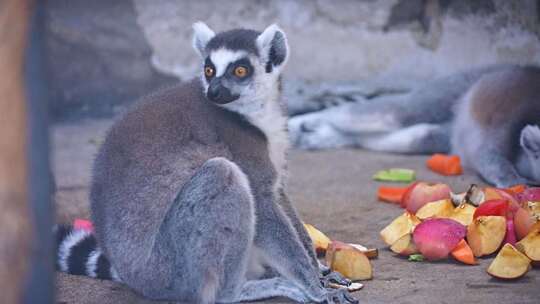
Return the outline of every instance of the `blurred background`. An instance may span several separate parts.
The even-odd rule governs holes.
[[[191,46],[191,23],[201,19],[217,32],[241,26],[261,30],[271,23],[278,23],[287,33],[291,49],[291,55],[286,72],[291,99],[304,98],[315,99],[313,85],[325,87],[325,93],[339,90],[339,84],[354,82],[364,85],[375,81],[389,91],[406,89],[418,82],[473,67],[494,63],[540,63],[540,1],[534,0],[314,0],[237,1],[141,0],[90,1],[80,0],[49,0],[47,10],[47,44],[52,110],[55,119],[66,119],[84,116],[111,116],[126,104],[158,87],[189,79],[198,73],[200,62]],[[307,95],[297,94],[304,91]]]

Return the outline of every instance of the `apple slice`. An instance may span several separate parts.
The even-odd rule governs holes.
[[[494,253],[500,246],[504,239],[506,232],[506,219],[502,216],[479,216],[467,227],[467,240],[475,256],[478,257]]]
[[[517,210],[514,216],[514,221],[518,240],[523,238],[530,232],[532,228],[536,223],[540,222],[540,202],[533,202],[527,201],[529,202],[525,202],[523,207]]]
[[[378,249],[376,248],[368,248],[358,244],[350,243],[348,244],[356,248],[365,254],[368,258],[372,259],[373,258],[377,258],[378,256]]]
[[[415,215],[421,220],[429,218],[441,218],[448,217],[452,214],[454,210],[454,206],[449,198],[437,201],[428,203],[423,206],[417,211]]]
[[[414,243],[413,241],[412,234],[411,235],[410,233],[403,236],[393,244],[390,248],[391,251],[400,255],[405,256],[410,256],[408,255],[419,253],[418,249]]]
[[[304,223],[304,226],[310,237],[313,243],[315,249],[318,254],[324,254],[326,251],[328,246],[331,242],[330,238],[329,238],[323,233],[317,229],[313,226],[309,224]]]
[[[395,219],[387,226],[380,232],[380,236],[387,245],[391,246],[399,239],[405,235],[411,233],[414,227],[420,223],[420,220],[414,215],[408,212],[406,212]]]
[[[480,216],[506,216],[509,208],[509,204],[508,200],[504,199],[493,199],[484,202],[476,208],[473,218],[476,218]]]
[[[446,258],[450,253],[466,235],[466,228],[459,223],[451,219],[441,218],[432,218],[424,221],[415,227],[413,235],[414,243],[422,255],[429,260],[438,260]]]
[[[531,262],[529,258],[525,255],[519,251],[513,246],[508,243],[504,245],[486,271],[492,276],[501,279],[513,279],[518,278],[524,275],[531,267]]]
[[[372,266],[365,254],[356,248],[348,244],[334,240],[329,246],[327,250],[325,259],[327,264],[332,270],[340,273],[344,276],[353,281],[362,280],[367,280],[372,278]]]
[[[453,211],[449,217],[450,218],[460,223],[465,226],[467,226],[471,224],[473,220],[473,216],[477,208],[472,205],[468,203],[462,203],[462,204],[456,207]]]
[[[535,262],[540,262],[540,224],[536,224],[526,237],[521,240],[516,244],[516,248],[522,252],[530,259]]]
[[[404,207],[410,212],[414,214],[420,208],[427,203],[450,198],[450,188],[448,185],[441,183],[434,183],[434,184],[423,182],[417,182],[412,184],[402,197],[402,207]]]

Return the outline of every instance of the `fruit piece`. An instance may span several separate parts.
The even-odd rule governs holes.
[[[419,252],[412,239],[412,233],[411,235],[410,233],[405,235],[395,242],[390,248],[391,251],[400,255],[404,256],[408,256],[412,254],[415,254]]]
[[[377,258],[378,256],[378,249],[376,248],[368,248],[364,246],[357,244],[350,243],[348,244],[356,248],[362,252],[369,258]]]
[[[400,204],[402,197],[406,191],[407,191],[408,187],[394,187],[380,186],[378,189],[377,196],[380,201],[383,201],[393,203]]]
[[[423,262],[424,260],[424,256],[421,254],[413,254],[409,256],[408,261],[417,262]]]
[[[386,244],[390,246],[403,236],[411,233],[414,227],[420,223],[420,221],[417,217],[412,214],[406,212],[395,219],[387,226],[380,232],[380,236]]]
[[[77,219],[74,220],[73,224],[73,228],[77,230],[84,230],[89,232],[93,232],[94,231],[94,227],[91,221],[77,218]]]
[[[455,248],[451,251],[451,255],[457,260],[463,263],[470,265],[476,265],[476,261],[474,257],[474,255],[470,247],[464,239],[462,239]]]
[[[420,252],[429,260],[439,260],[447,257],[448,255],[466,235],[466,228],[458,222],[450,219],[436,218],[432,218],[424,221],[415,227],[413,234],[414,242]]]
[[[504,189],[513,192],[515,194],[520,194],[524,192],[527,188],[527,186],[523,184],[520,184],[513,186],[506,189]]]
[[[508,200],[509,204],[510,211],[516,211],[519,206],[520,208],[520,204],[518,198],[513,192],[503,189],[488,187],[484,189],[485,196],[485,200],[487,201],[497,199]]]
[[[531,262],[529,258],[525,255],[518,251],[515,247],[510,244],[505,244],[495,258],[488,268],[487,271],[491,276],[502,279],[513,279],[518,278],[524,275],[531,267]]]
[[[503,199],[495,199],[486,201],[476,208],[473,218],[475,219],[480,216],[506,216],[508,211],[509,205],[508,201]]]
[[[532,201],[535,202],[540,202],[540,187],[534,187],[530,188],[527,188],[520,196],[522,202]]]
[[[473,206],[468,203],[464,203],[455,208],[449,217],[450,218],[456,221],[465,226],[468,226],[473,220],[473,216],[476,209],[477,208]]]
[[[521,240],[516,244],[516,248],[522,252],[530,259],[535,262],[540,262],[540,224],[537,224],[529,233],[526,237]]]
[[[433,171],[442,175],[450,176],[451,175],[461,175],[463,171],[461,165],[459,156],[453,155],[435,154],[429,158],[426,163],[428,167]]]
[[[473,252],[476,257],[492,254],[499,248],[506,234],[506,219],[502,216],[480,216],[474,220],[467,228],[467,241]]]
[[[327,264],[332,270],[340,273],[351,280],[366,280],[372,278],[372,267],[366,255],[351,245],[337,241],[333,241],[329,246],[326,253],[326,260]]]
[[[506,217],[506,233],[504,243],[510,243],[511,245],[515,245],[517,241],[514,222],[513,218],[515,218],[511,215]]]
[[[419,209],[424,205],[428,203],[441,200],[450,198],[450,190],[449,186],[445,184],[439,183],[432,184],[424,182],[417,182],[410,186],[406,193],[403,195],[402,204],[408,211],[414,214]]]
[[[519,208],[516,212],[514,216],[514,223],[516,231],[517,239],[520,240],[526,236],[530,232],[533,225],[539,221],[540,217],[540,212],[536,213],[529,207],[533,206],[531,202],[526,202],[523,208]],[[540,205],[536,201],[535,204]]]
[[[435,217],[435,218],[448,217],[452,214],[454,210],[454,206],[450,199],[445,199],[437,201],[428,203],[421,207],[415,214],[418,218],[422,220]]]
[[[454,205],[458,206],[462,204],[467,203],[476,206],[480,205],[481,203],[485,201],[485,195],[483,190],[475,184],[471,184],[466,192],[458,194],[451,193],[451,199]]]
[[[323,233],[317,229],[313,226],[309,224],[304,223],[304,226],[310,237],[317,253],[320,254],[324,254],[327,249],[328,246],[331,242],[331,240]]]
[[[373,177],[374,180],[380,181],[403,182],[410,182],[415,180],[415,170],[396,168],[391,169],[378,171]]]

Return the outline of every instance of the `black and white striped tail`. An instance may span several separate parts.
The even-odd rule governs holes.
[[[55,227],[56,247],[57,251],[56,258],[56,269],[60,271],[75,275],[81,275],[101,279],[120,281],[116,271],[111,266],[109,262],[105,256],[97,246],[96,238],[93,233],[82,229],[75,229],[71,226],[66,226],[60,225]]]

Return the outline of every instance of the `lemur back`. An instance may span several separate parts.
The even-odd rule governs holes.
[[[473,69],[431,81],[417,87],[407,94],[378,98],[368,102],[345,105],[292,118],[289,123],[293,141],[299,147],[314,149],[351,146],[380,151],[416,154],[439,153],[452,153],[460,155],[466,166],[477,171],[487,182],[503,187],[521,183],[540,183],[540,68],[532,66],[519,66],[502,64]]]
[[[346,290],[326,288],[330,279],[345,284],[351,283],[334,272],[321,276],[318,262],[310,239],[286,194],[284,185],[287,134],[280,88],[281,72],[288,56],[288,47],[285,35],[275,24],[262,32],[239,29],[216,34],[203,23],[195,23],[194,46],[204,61],[202,77],[148,96],[138,103],[112,126],[95,160],[90,196],[97,246],[92,234],[61,232],[59,239],[59,264],[61,270],[98,277],[119,280],[148,298],[202,303],[251,301],[283,295],[298,302],[357,303]]]

